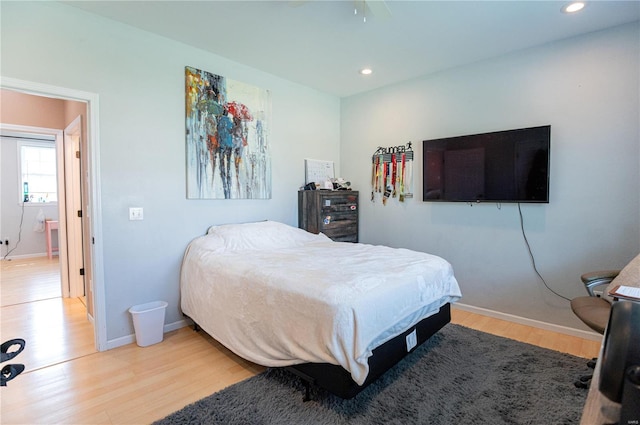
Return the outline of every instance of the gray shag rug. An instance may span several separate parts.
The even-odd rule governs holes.
[[[585,359],[564,354],[452,324],[448,325],[354,398],[347,401],[312,386],[311,401],[303,402],[304,387],[298,377],[282,369],[271,369],[196,402],[154,423],[160,425],[189,424],[386,424],[492,424],[527,424],[531,425],[578,424],[588,391],[576,388],[572,383],[579,375],[588,373]]]

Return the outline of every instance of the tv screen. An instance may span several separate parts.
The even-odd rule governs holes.
[[[429,140],[423,141],[423,201],[462,202],[504,202],[549,203],[549,195],[550,126],[526,128]]]

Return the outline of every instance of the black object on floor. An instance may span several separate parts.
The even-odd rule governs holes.
[[[1,344],[0,348],[1,356],[1,363],[12,359],[22,352],[25,347],[25,340],[18,338],[7,341]],[[0,386],[7,386],[7,382],[13,379],[25,370],[25,366],[22,364],[8,364],[1,368],[0,375]],[[14,346],[18,346],[18,348],[10,351]]]
[[[13,358],[23,351],[26,342],[22,339],[17,338],[13,339],[7,341],[2,344],[0,348],[1,354],[1,362],[7,361]],[[9,352],[10,348],[16,345],[20,347],[17,350]]]
[[[2,369],[0,373],[0,386],[6,386],[8,381],[12,380],[17,376],[25,370],[25,366],[21,364],[8,364],[10,365],[5,365]]]

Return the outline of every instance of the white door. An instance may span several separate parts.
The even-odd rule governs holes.
[[[80,146],[81,138],[81,116],[78,116],[64,131],[64,142],[65,168],[64,173],[66,201],[66,210],[67,252],[69,276],[69,297],[85,297],[83,247],[82,218],[82,200],[80,180],[81,176]]]

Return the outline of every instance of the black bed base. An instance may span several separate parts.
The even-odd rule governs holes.
[[[356,384],[346,370],[340,366],[326,363],[308,363],[290,366],[285,368],[306,381],[307,388],[306,401],[309,397],[308,385],[314,384],[342,398],[347,399],[353,398],[370,384],[436,333],[450,321],[450,304],[448,303],[440,308],[439,312],[421,321],[404,332],[376,348],[369,359],[369,373],[363,385]],[[415,330],[418,344],[408,351],[406,337]]]

